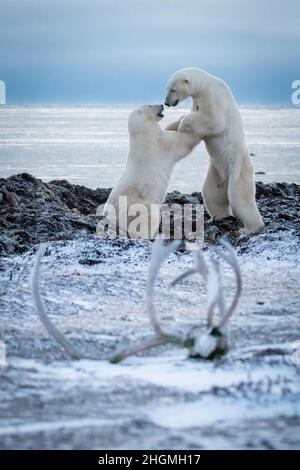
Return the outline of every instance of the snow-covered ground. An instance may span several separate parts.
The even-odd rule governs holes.
[[[244,283],[241,301],[230,322],[230,351],[222,360],[207,362],[188,359],[185,350],[170,346],[153,349],[141,356],[133,357],[115,366],[106,360],[120,348],[135,343],[151,334],[144,306],[144,295],[151,243],[128,241],[102,241],[92,236],[82,240],[49,243],[46,255],[43,259],[41,290],[50,317],[71,341],[97,360],[70,361],[45,331],[34,310],[28,283],[35,252],[1,259],[0,279],[1,339],[7,344],[7,367],[0,369],[0,448],[122,449],[281,448],[300,448],[300,365],[295,352],[300,335],[299,282],[299,246],[296,238],[288,231],[275,234],[273,240],[263,234],[251,238],[246,252],[238,253]],[[170,287],[170,280],[192,265],[192,256],[190,252],[172,254],[162,267],[156,289],[157,310],[165,329],[170,332],[185,332],[198,323],[205,326],[206,293],[201,277],[191,277],[175,287]],[[225,284],[229,297],[233,289],[233,273],[224,265]]]

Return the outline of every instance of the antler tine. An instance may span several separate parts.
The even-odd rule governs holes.
[[[208,293],[208,300],[207,323],[209,329],[213,326],[213,316],[215,307],[218,302],[219,296],[218,288],[219,272],[219,264],[212,261],[211,259],[212,263],[210,268],[204,257],[202,251],[198,250],[196,253],[196,261],[197,271],[203,278],[206,284]]]
[[[147,280],[146,297],[146,302],[147,310],[151,324],[157,337],[163,336],[164,334],[159,324],[156,314],[154,305],[154,301],[153,297],[155,282],[161,266],[164,261],[168,256],[172,252],[173,252],[180,243],[180,240],[175,240],[168,244],[164,246],[162,237],[158,237],[154,242],[152,248],[151,261]]]
[[[168,335],[163,332],[158,322],[155,310],[153,296],[155,281],[157,277],[160,267],[169,254],[175,250],[180,243],[180,240],[173,241],[167,245],[164,245],[162,237],[158,237],[154,242],[152,248],[151,262],[148,275],[146,293],[146,305],[150,321],[155,333],[154,337],[133,347],[125,349],[122,351],[114,355],[109,362],[116,363],[126,358],[153,347],[167,343],[173,343],[182,346],[183,342],[181,339],[173,335]]]
[[[207,262],[206,262],[202,252],[201,250],[198,250],[195,255],[196,257],[196,268],[200,275],[201,274],[205,281],[207,281],[208,274],[209,272],[209,268]]]
[[[230,306],[220,319],[219,327],[222,328],[226,323],[233,312],[237,306],[241,294],[242,286],[242,278],[240,269],[237,257],[235,251],[229,243],[225,240],[221,240],[220,243],[225,249],[226,251],[224,252],[218,248],[215,248],[215,250],[219,255],[223,259],[231,266],[235,274],[236,278],[236,291]]]
[[[222,319],[225,313],[225,306],[224,295],[222,277],[219,261],[215,258],[211,258],[212,265],[214,268],[216,272],[217,283],[216,288],[216,299],[215,306],[218,305],[220,315],[220,319]],[[211,328],[213,326],[212,317],[210,323],[208,320],[208,324]]]
[[[161,336],[154,336],[148,340],[138,344],[132,347],[127,348],[121,351],[110,358],[110,363],[117,363],[128,357],[135,355],[139,353],[147,350],[153,347],[169,343],[171,344],[175,344],[183,348],[185,343],[183,339],[174,335],[163,335]]]
[[[223,282],[222,276],[219,263],[218,262],[219,272],[219,288],[218,305],[219,309],[220,319],[221,320],[225,314],[225,307],[226,309],[224,297]]]
[[[225,248],[225,252],[218,249],[218,247],[216,247],[216,250],[219,252],[220,256],[227,260],[227,262],[232,265],[234,264],[239,270],[239,265],[235,250],[234,250],[232,246],[228,241],[224,240],[220,240],[220,245],[224,247]]]
[[[58,344],[74,359],[80,359],[85,356],[73,346],[68,340],[54,325],[47,316],[40,293],[39,287],[40,273],[40,265],[41,259],[44,254],[46,250],[46,244],[42,244],[39,249],[37,253],[33,269],[32,269],[30,286],[31,284],[31,291],[35,308],[38,314],[41,321],[50,335],[55,338]]]
[[[208,271],[207,275],[207,279],[208,303],[207,324],[209,328],[213,327],[213,316],[214,310],[217,304],[221,309],[224,303],[223,298],[219,262],[215,258],[211,258],[211,265]]]
[[[153,347],[158,346],[165,343],[166,342],[165,337],[157,337],[155,336],[149,340],[122,351],[114,355],[110,360],[111,363],[117,363],[129,357],[137,354]]]
[[[205,281],[206,281],[207,276],[208,272],[208,268],[204,258],[200,250],[198,250],[193,253],[195,257],[194,262],[195,266],[187,270],[183,273],[177,277],[171,282],[171,286],[173,286],[187,277],[194,274],[198,273],[202,275],[203,276]]]

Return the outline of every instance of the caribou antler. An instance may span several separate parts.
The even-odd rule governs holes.
[[[154,336],[143,342],[130,348],[127,348],[113,356],[110,361],[114,363],[153,347],[169,343],[189,348],[189,357],[208,359],[212,359],[225,353],[228,349],[227,338],[222,330],[238,303],[242,286],[242,280],[238,262],[235,252],[229,243],[224,241],[220,243],[224,249],[214,248],[215,253],[232,267],[236,277],[236,290],[230,306],[226,310],[225,305],[219,259],[215,257],[210,258],[210,266],[206,261],[201,251],[195,252],[194,266],[173,281],[172,286],[190,274],[199,273],[203,278],[207,287],[208,295],[207,330],[205,334],[199,334],[197,329],[193,329],[186,339],[165,333],[159,324],[154,305],[154,292],[155,282],[161,266],[170,253],[174,251],[179,244],[178,240],[165,245],[162,238],[158,238],[153,244],[150,264],[147,281],[146,296],[146,308],[151,325],[154,331]],[[53,324],[47,316],[39,290],[40,262],[46,250],[46,245],[41,245],[37,254],[31,278],[31,290],[34,304],[37,312],[43,324],[49,333],[68,354],[74,359],[88,358],[74,347],[69,341]],[[221,317],[217,325],[213,321],[214,313],[217,306]]]
[[[153,242],[151,256],[151,260],[148,275],[147,281],[146,296],[146,302],[147,310],[152,326],[157,337],[164,336],[164,334],[158,322],[155,310],[154,303],[154,290],[155,282],[161,266],[170,253],[174,251],[179,245],[180,241],[176,240],[164,246],[163,239],[160,237]]]
[[[174,241],[164,246],[162,239],[157,239],[153,244],[150,267],[147,281],[146,298],[146,306],[150,321],[154,331],[154,337],[140,344],[116,354],[111,358],[111,362],[116,363],[127,357],[155,346],[167,343],[171,343],[183,345],[183,341],[178,337],[164,333],[159,325],[154,306],[154,289],[155,283],[160,267],[169,254],[179,245],[180,241]],[[39,289],[40,269],[41,259],[46,250],[46,244],[42,244],[38,250],[31,276],[31,289],[34,305],[41,321],[49,333],[65,351],[69,354],[71,358],[76,359],[89,358],[72,345],[62,332],[59,331],[47,316]]]
[[[221,250],[218,246],[213,248],[220,258],[226,261],[232,268],[236,277],[236,289],[234,297],[228,309],[225,311],[225,306],[223,288],[219,260],[213,257],[210,258],[211,263],[210,267],[205,260],[202,252],[199,250],[195,252],[194,267],[189,269],[171,282],[173,286],[191,274],[198,273],[202,276],[206,284],[208,293],[208,303],[207,324],[209,328],[213,328],[213,314],[217,305],[220,313],[220,319],[219,324],[214,326],[221,328],[224,326],[235,309],[237,305],[241,294],[242,284],[241,274],[236,254],[230,243],[221,239],[220,244],[226,251]]]
[[[175,242],[165,246],[161,239],[154,242],[148,278],[146,300],[147,298],[147,309],[155,334],[153,338],[130,349],[125,350],[112,358],[112,362],[117,362],[129,356],[161,344],[172,343],[181,346],[189,347],[189,356],[194,358],[211,359],[223,355],[228,349],[228,343],[225,334],[222,330],[237,305],[241,292],[242,283],[240,270],[235,252],[228,242],[221,241],[221,244],[225,250],[215,249],[220,258],[228,262],[235,272],[237,284],[235,295],[228,309],[226,310],[224,298],[224,293],[219,259],[212,257],[210,259],[210,265],[206,262],[202,253],[200,250],[195,252],[194,266],[178,277],[173,281],[171,285],[175,284],[186,277],[195,273],[199,273],[203,278],[207,286],[208,295],[207,330],[203,335],[194,329],[186,339],[182,339],[176,336],[168,335],[162,331],[156,316],[153,300],[154,284],[161,265],[170,252],[174,250],[176,246]],[[219,324],[214,324],[213,318],[217,306],[220,314]]]
[[[219,324],[219,328],[223,328],[226,323],[238,304],[242,289],[242,278],[240,269],[237,257],[235,252],[233,248],[230,243],[222,239],[220,243],[225,249],[225,251],[220,250],[218,247],[215,247],[215,251],[219,254],[219,256],[227,262],[232,268],[234,272],[236,279],[236,287],[235,294],[233,298],[232,302],[226,312],[222,309],[224,313],[221,316]]]
[[[148,274],[146,292],[146,307],[150,322],[154,331],[154,337],[131,348],[128,348],[118,353],[111,358],[111,362],[116,363],[128,357],[156,346],[164,344],[171,343],[179,345],[183,345],[183,340],[177,336],[166,334],[159,325],[154,305],[154,292],[155,282],[161,266],[170,253],[176,249],[180,243],[180,240],[175,240],[165,246],[162,237],[158,237],[153,243],[152,247],[151,260]]]
[[[190,357],[212,359],[225,353],[228,349],[227,338],[223,329],[238,303],[241,294],[242,280],[238,262],[235,252],[229,243],[221,240],[220,244],[224,247],[224,251],[219,248],[214,248],[215,252],[232,267],[236,277],[236,292],[230,305],[226,310],[224,298],[224,292],[220,267],[219,259],[210,256],[210,267],[200,251],[196,252],[195,257],[195,266],[184,273],[173,281],[173,285],[184,278],[197,271],[203,278],[206,284],[208,293],[207,331],[199,336],[197,329],[192,331],[186,340],[185,344],[189,349],[189,353]],[[218,307],[220,318],[218,323],[213,321],[215,308]]]
[[[41,321],[47,330],[50,335],[54,337],[58,344],[74,359],[79,359],[85,356],[73,346],[69,341],[55,326],[48,317],[46,313],[40,293],[39,289],[40,269],[40,265],[41,259],[44,254],[46,250],[46,244],[42,244],[38,250],[32,272],[30,286],[31,284],[31,289],[33,301],[36,310],[39,316]]]

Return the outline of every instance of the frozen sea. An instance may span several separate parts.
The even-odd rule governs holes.
[[[5,177],[26,171],[45,181],[56,179],[66,179],[73,183],[82,184],[93,188],[100,187],[111,187],[116,183],[122,172],[126,161],[128,145],[127,118],[133,106],[61,107],[18,107],[6,106],[0,108],[0,176]],[[255,171],[266,173],[257,175],[256,179],[266,182],[281,181],[300,183],[300,109],[286,108],[253,108],[241,108],[250,152],[254,154],[253,160]],[[205,148],[202,143],[192,154],[178,164],[172,176],[169,188],[187,192],[200,191],[206,172],[208,160]],[[163,126],[188,112],[187,108],[166,109]]]

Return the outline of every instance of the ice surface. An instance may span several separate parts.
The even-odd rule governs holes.
[[[9,107],[0,108],[0,174],[4,177],[25,171],[46,181],[65,178],[71,182],[94,188],[99,187],[112,187],[118,180],[125,165],[128,149],[127,119],[132,107],[103,106],[99,107]],[[284,108],[241,108],[250,152],[255,154],[253,161],[256,171],[265,172],[265,175],[257,175],[256,179],[265,182],[281,181],[290,182],[300,182],[300,109]],[[202,143],[193,153],[176,167],[169,188],[190,193],[201,189],[208,163],[208,158],[205,148]],[[186,108],[166,109],[166,116],[162,122],[163,126],[189,112]]]

